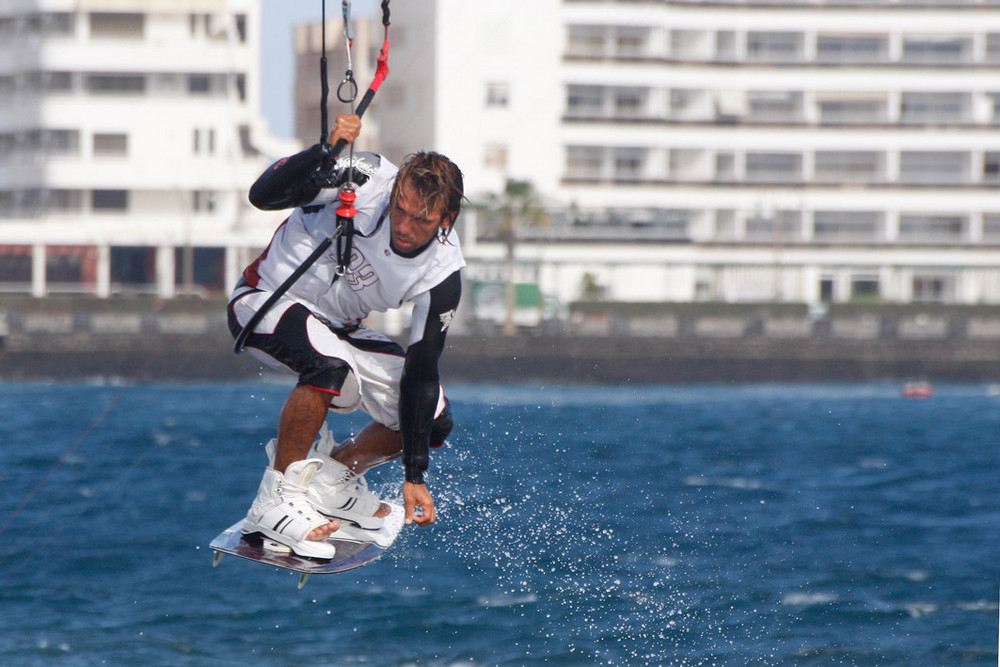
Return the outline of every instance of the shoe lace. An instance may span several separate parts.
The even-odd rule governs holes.
[[[279,492],[282,499],[286,501],[294,499],[303,498],[307,498],[308,488],[297,484],[286,479],[279,482]]]
[[[338,481],[338,485],[345,491],[354,495],[363,496],[367,495],[370,496],[375,495],[369,490],[367,482],[363,474],[359,474],[348,469],[344,471]]]

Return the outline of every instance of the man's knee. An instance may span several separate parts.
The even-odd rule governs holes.
[[[345,361],[335,358],[328,358],[320,367],[301,374],[299,378],[299,385],[304,385],[331,395],[331,409],[349,411],[357,408],[360,402],[360,388],[356,377],[350,366]]]
[[[446,397],[444,400],[445,404],[443,409],[439,415],[435,418],[432,424],[430,436],[430,447],[434,448],[438,448],[443,446],[454,425],[450,403]]]

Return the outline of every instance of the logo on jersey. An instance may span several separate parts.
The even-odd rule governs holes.
[[[441,332],[447,331],[456,313],[455,308],[444,313],[439,316],[442,324]]]
[[[343,278],[349,285],[353,291],[360,291],[379,282],[379,279],[370,263],[367,260],[359,249],[355,247],[352,250],[351,260],[349,263],[349,268]],[[336,261],[332,252],[327,254],[332,260]]]

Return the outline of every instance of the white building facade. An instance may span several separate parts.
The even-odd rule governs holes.
[[[298,148],[269,138],[259,113],[260,0],[14,0],[0,4],[0,289],[31,292],[39,297],[57,290],[106,296],[123,291],[154,292],[166,298],[186,290],[224,290],[252,250],[266,243],[275,225],[274,216],[253,211],[246,201],[246,189],[273,158]]]
[[[454,157],[466,174],[469,194],[501,190],[507,178],[529,180],[563,211],[549,228],[522,230],[517,263],[524,281],[538,281],[540,291],[562,302],[580,298],[584,285],[597,283],[607,298],[626,300],[843,302],[847,301],[1000,303],[1000,14],[1000,4],[988,2],[674,2],[662,0],[413,0],[393,6],[394,68],[378,111],[383,150],[396,159],[409,150],[432,147]],[[470,276],[487,279],[502,274],[504,249],[499,244],[481,243],[470,248]]]
[[[414,149],[439,149],[463,167],[470,197],[502,191],[507,178],[532,182],[553,215],[547,227],[521,226],[513,264],[515,279],[549,305],[597,296],[625,301],[1000,303],[1000,4],[993,2],[671,2],[660,0],[398,0],[392,3],[390,75],[368,113],[379,150],[395,161]],[[272,140],[259,114],[260,0],[10,0],[0,5],[0,291],[88,294],[226,292],[246,263],[265,245],[282,214],[253,211],[245,191],[270,161],[299,149],[298,143]],[[459,220],[472,294],[508,278],[506,245],[477,233],[474,214]],[[356,40],[355,67],[362,90],[383,30],[376,17]],[[300,69],[315,66],[316,30],[299,29]],[[302,78],[300,100],[315,112],[317,76],[311,71]],[[329,28],[331,87],[339,81],[339,33]],[[299,116],[304,136],[317,136],[315,114]]]

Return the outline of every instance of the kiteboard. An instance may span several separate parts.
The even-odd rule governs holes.
[[[258,533],[244,535],[242,531],[243,519],[232,525],[213,539],[209,546],[215,553],[213,567],[217,567],[226,553],[248,560],[300,573],[298,588],[303,587],[310,575],[340,573],[367,565],[379,558],[393,543],[403,527],[405,511],[403,507],[394,503],[388,503],[392,510],[378,530],[365,530],[341,520],[341,527],[325,540],[335,546],[337,554],[331,559],[322,559],[299,556],[286,547],[272,541]]]

